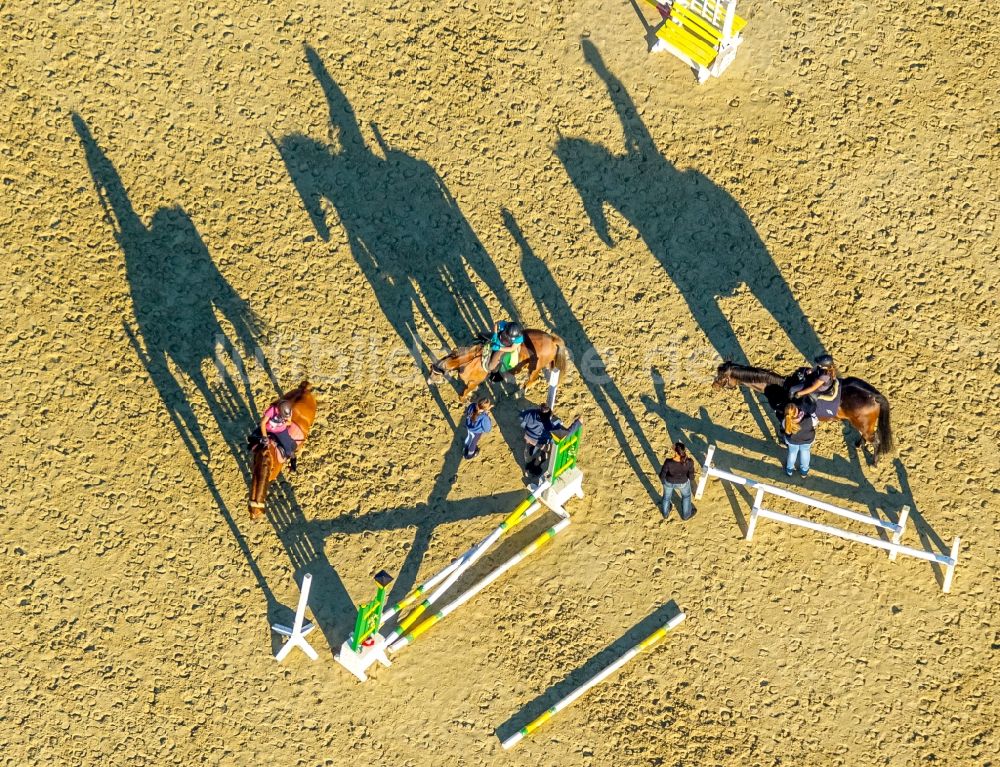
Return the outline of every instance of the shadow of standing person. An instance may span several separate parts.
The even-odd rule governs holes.
[[[210,466],[211,450],[185,388],[186,380],[193,384],[210,412],[246,482],[250,478],[250,455],[242,441],[248,427],[257,420],[249,380],[237,352],[236,365],[247,390],[243,397],[217,351],[228,346],[250,353],[258,349],[263,328],[259,320],[218,270],[191,218],[178,206],[156,210],[147,228],[133,206],[120,175],[97,143],[84,119],[74,113],[71,121],[81,141],[97,195],[124,256],[135,326],[123,319],[124,331],[147,371],[181,439],[194,462],[266,598],[270,618],[279,617],[280,608],[218,488]],[[306,520],[288,485],[271,499],[278,516],[287,521],[284,528]],[[297,569],[307,564],[297,552],[304,547],[288,539],[297,534],[275,526]],[[216,365],[221,383],[211,383],[202,366],[210,360]],[[338,608],[354,606],[340,585],[340,593],[333,589]],[[274,377],[261,354],[257,358],[275,384]],[[217,315],[231,328],[235,345]],[[338,576],[326,576],[339,584]],[[324,570],[333,573],[327,562]]]
[[[504,222],[521,251],[521,269],[542,318],[548,327],[565,340],[570,350],[576,354],[577,366],[583,380],[601,411],[606,422],[611,427],[631,469],[640,480],[654,502],[659,502],[659,494],[628,440],[625,431],[634,434],[652,470],[657,466],[655,454],[629,404],[611,376],[604,361],[569,305],[548,267],[531,249],[512,214],[504,208],[503,213]],[[619,419],[624,420],[626,429],[620,424]]]
[[[378,156],[365,144],[353,107],[324,66],[317,52],[308,45],[304,50],[310,67],[325,94],[337,150],[300,133],[284,136],[276,145],[319,237],[329,241],[332,232],[322,202],[329,201],[347,235],[351,251],[374,292],[381,309],[413,357],[424,379],[430,371],[420,352],[435,356],[428,339],[422,338],[418,326],[422,319],[432,330],[435,346],[448,348],[469,343],[476,333],[492,328],[491,312],[471,279],[467,264],[496,296],[503,311],[513,319],[517,312],[500,276],[445,185],[430,165],[386,145],[375,125],[371,126],[383,157]],[[444,413],[448,411],[434,388],[430,390]]]

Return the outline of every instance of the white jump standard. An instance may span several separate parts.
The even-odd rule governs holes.
[[[756,494],[745,536],[746,541],[752,540],[759,518],[771,519],[887,550],[892,562],[900,554],[936,563],[946,568],[942,589],[945,593],[950,592],[960,546],[960,538],[955,537],[949,556],[901,545],[901,541],[909,515],[910,510],[907,505],[901,509],[898,522],[892,522],[852,511],[778,487],[737,475],[712,466],[716,446],[712,445],[708,449],[701,476],[695,495],[696,500],[701,498],[711,477],[755,489]],[[891,534],[890,540],[861,534],[767,509],[762,506],[766,494],[783,498],[884,530]]]
[[[304,574],[298,603],[292,628],[290,628],[282,624],[272,624],[272,630],[281,635],[287,637],[287,641],[274,657],[279,663],[283,661],[294,647],[298,647],[313,661],[318,660],[318,655],[305,638],[315,627],[314,623],[303,624],[312,578],[311,574]]]

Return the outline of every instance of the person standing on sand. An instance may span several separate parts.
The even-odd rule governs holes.
[[[689,520],[696,512],[691,502],[691,484],[694,479],[694,461],[687,455],[686,446],[679,441],[673,444],[673,453],[663,463],[659,472],[659,476],[663,487],[663,494],[661,504],[661,513],[664,520],[669,518],[670,503],[673,492],[677,491],[680,495],[681,501],[680,516],[683,522]]]
[[[788,450],[785,469],[787,476],[793,476],[797,459],[801,476],[806,477],[810,469],[811,445],[815,439],[817,419],[802,407],[790,402],[786,407],[783,429]]]
[[[488,398],[484,397],[469,405],[465,412],[464,421],[467,431],[464,444],[463,457],[470,460],[476,457],[479,452],[478,443],[482,436],[492,430],[493,425],[490,415],[492,404]]]

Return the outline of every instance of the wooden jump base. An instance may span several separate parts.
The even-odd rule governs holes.
[[[597,673],[527,725],[503,741],[501,745],[505,750],[510,749],[561,711],[567,708],[584,694],[630,661],[641,652],[651,647],[665,637],[667,633],[681,623],[686,617],[684,613],[680,613],[672,618],[668,623],[658,629],[632,648],[619,658],[601,671]]]
[[[667,6],[655,0],[646,0],[657,9],[665,20],[656,31],[657,41],[650,52],[669,52],[693,68],[699,83],[703,83],[710,77],[719,77],[735,58],[737,49],[742,41],[741,32],[747,22],[736,14],[736,0],[673,0]]]
[[[891,561],[895,561],[897,555],[902,554],[942,565],[946,569],[942,588],[944,593],[950,592],[960,546],[960,537],[955,538],[949,556],[906,546],[900,544],[910,510],[908,506],[904,506],[899,515],[899,521],[895,523],[855,512],[787,490],[728,472],[712,465],[715,449],[713,444],[708,450],[694,499],[701,499],[710,477],[756,489],[756,494],[745,536],[748,541],[752,539],[759,518],[767,518],[887,550]],[[888,541],[876,537],[863,535],[829,525],[815,522],[764,508],[762,504],[766,494],[784,498],[888,531],[892,538]]]
[[[355,635],[344,642],[335,659],[363,682],[367,679],[367,669],[377,661],[385,666],[391,665],[386,653],[397,653],[530,555],[541,548],[571,523],[563,505],[571,496],[582,497],[582,473],[575,467],[581,429],[578,421],[563,439],[554,439],[557,448],[551,451],[548,469],[538,485],[530,487],[530,495],[516,508],[485,538],[408,594],[396,604],[370,619],[374,622],[365,633],[357,635],[365,640],[354,643]],[[560,517],[559,521],[505,562],[454,598],[437,612],[429,611],[485,553],[512,530],[530,517],[545,505]],[[410,610],[386,636],[380,633],[390,620],[399,616],[406,610]],[[359,609],[359,615],[369,606],[363,605]],[[359,617],[358,627],[364,621]]]

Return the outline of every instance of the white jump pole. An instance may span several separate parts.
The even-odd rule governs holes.
[[[626,664],[641,652],[659,641],[671,630],[681,623],[686,617],[684,613],[680,613],[641,642],[633,647],[618,659],[601,671],[596,674],[526,726],[502,742],[502,746],[505,750],[510,749],[559,712],[570,706],[585,693]]]
[[[485,539],[467,552],[460,558],[459,563],[432,594],[431,594],[404,619],[397,626],[386,638],[386,645],[390,646],[412,626],[420,616],[450,588],[507,530],[515,526],[535,512],[542,504],[535,498],[551,484],[545,481]]]
[[[745,540],[751,541],[757,524],[758,516],[763,500],[765,492],[764,488],[758,488],[755,498],[745,536]]]
[[[952,555],[948,556],[897,544],[874,537],[863,535],[849,531],[762,508],[757,508],[758,516],[828,534],[845,539],[862,543],[942,565],[947,568],[944,583],[942,587],[945,594],[950,591],[951,580],[957,560],[960,539],[956,538],[952,548]]]
[[[950,556],[951,563],[947,565],[942,589],[944,593],[950,593],[953,578],[959,552],[960,542],[960,537],[955,537]]]
[[[705,490],[708,481],[713,471],[712,465],[715,449],[715,445],[710,445],[708,449],[702,469],[702,475],[699,481],[694,498],[696,500],[700,500]]]
[[[392,652],[397,652],[417,639],[421,634],[446,617],[530,555],[546,544],[570,524],[570,518],[564,518],[539,536],[504,563],[493,570],[487,575],[435,614],[430,617],[407,634],[401,637],[388,649]]]
[[[746,486],[750,488],[763,489],[766,493],[787,499],[866,524],[881,528],[894,533],[902,534],[904,518],[900,517],[901,523],[894,523],[889,521],[855,512],[775,486],[744,477],[714,467],[706,470],[705,473],[733,483]]]
[[[548,382],[548,388],[547,403],[550,410],[554,410],[555,402],[558,389],[560,374],[559,369],[553,369],[549,371]]]
[[[304,574],[298,603],[292,628],[290,628],[282,624],[272,624],[272,629],[279,634],[287,637],[287,641],[280,649],[275,658],[279,663],[283,661],[294,647],[298,647],[313,661],[318,660],[318,655],[304,638],[316,627],[312,622],[302,626],[312,579],[312,574]]]
[[[899,546],[910,511],[910,506],[904,506],[900,512],[898,524],[900,529],[892,535],[892,543],[897,546]],[[897,549],[891,549],[889,555],[890,561],[895,561],[898,553]]]

